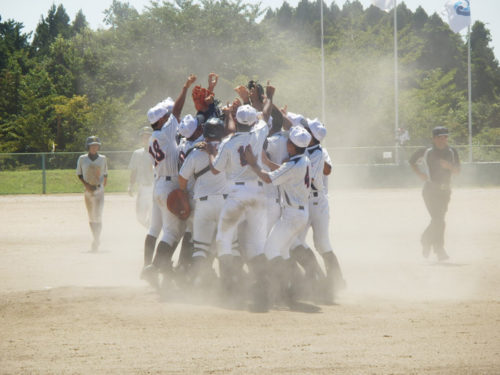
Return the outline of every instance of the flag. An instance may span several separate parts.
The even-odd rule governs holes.
[[[470,0],[448,0],[445,5],[445,9],[448,16],[448,22],[451,29],[453,31],[456,33],[467,27],[471,24]]]
[[[394,6],[395,2],[395,0],[372,0],[372,4],[376,6],[382,10],[387,12],[391,10]]]

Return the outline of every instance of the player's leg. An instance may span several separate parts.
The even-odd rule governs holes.
[[[196,209],[194,200],[190,200],[191,211],[190,215],[185,222],[185,228],[179,253],[178,264],[178,269],[186,271],[190,267],[193,254],[194,250],[193,237],[193,222]]]
[[[258,312],[263,312],[269,310],[268,289],[268,276],[267,269],[268,261],[265,252],[265,247],[267,231],[267,222],[265,203],[265,197],[256,193],[252,198],[247,200],[246,210],[245,217],[246,215],[247,234],[245,239],[240,239],[240,245],[245,251],[249,268],[252,286],[251,290],[253,305],[253,309]]]
[[[194,214],[193,223],[193,249],[190,272],[190,278],[194,287],[206,289],[207,285],[211,283],[213,274],[211,265],[214,257],[211,251],[213,241],[214,241],[219,214],[223,203],[221,195],[220,200],[215,196],[212,196],[207,199],[202,201],[198,201],[196,210]]]
[[[291,283],[293,262],[290,258],[290,253],[289,249],[296,238],[306,225],[308,220],[308,211],[287,207],[282,210],[281,217],[273,227],[265,244],[265,252],[266,256],[269,260],[269,273],[271,296],[271,302],[282,301],[289,305],[292,304],[296,296],[292,294]]]
[[[102,206],[103,200],[99,197],[98,190],[92,192],[86,191],[84,195],[87,210],[89,219],[89,224],[93,237],[93,239],[91,247],[91,251],[97,251],[99,245],[101,229],[101,220]],[[101,205],[101,207],[98,206]]]
[[[137,219],[144,227],[149,228],[151,215],[152,205],[152,187],[147,185],[140,185],[138,189],[136,200],[136,215]]]
[[[232,240],[239,224],[242,220],[245,213],[245,209],[244,202],[240,199],[236,197],[228,197],[224,202],[218,223],[217,228],[216,242],[217,254],[218,257],[225,256],[232,256]]]
[[[430,185],[426,183],[423,188],[422,195],[425,205],[431,217],[431,219],[428,225],[424,231],[421,236],[422,252],[423,256],[426,258],[428,257],[432,248],[433,243],[434,231],[434,224],[432,220],[434,209],[434,204],[435,198]]]
[[[155,184],[154,195],[156,203],[160,209],[162,220],[162,236],[157,246],[155,255],[152,263],[164,277],[163,278],[162,289],[168,289],[171,283],[172,273],[172,257],[180,237],[183,226],[180,219],[179,219],[167,209],[166,201],[169,193],[177,187],[172,181],[160,180]]]
[[[279,219],[281,215],[281,207],[277,198],[273,197],[267,197],[266,211],[267,215],[267,231],[268,235],[270,233],[272,228]]]
[[[240,198],[234,197],[228,197],[224,202],[220,215],[217,227],[216,240],[215,238],[217,255],[219,263],[220,287],[221,294],[226,301],[232,303],[235,296],[235,291],[236,276],[235,267],[235,260],[233,254],[233,239],[235,238],[238,227],[245,217],[245,208],[244,203]]]
[[[331,245],[329,235],[329,207],[327,197],[320,193],[318,197],[310,200],[310,219],[313,232],[313,239],[316,249],[321,255],[325,264],[326,276],[324,291],[324,300],[328,303],[332,303],[336,295],[341,289],[345,288],[345,281],[341,270],[340,265]]]
[[[450,191],[444,190],[435,189],[429,189],[426,202],[427,207],[431,216],[431,222],[427,231],[428,242],[432,245],[439,260],[445,260],[449,258],[444,248],[445,217],[450,199]]]
[[[145,280],[153,286],[153,287],[158,288],[159,284],[158,277],[158,270],[152,264],[157,240],[162,228],[162,217],[160,208],[156,201],[151,197],[152,204],[151,221],[148,233],[146,236],[144,246],[144,265],[141,274],[141,279]]]
[[[325,282],[325,274],[322,269],[314,252],[307,244],[304,240],[296,240],[290,251],[290,257],[292,261],[292,287],[294,293],[304,299],[311,299],[316,300],[316,295],[318,291]],[[300,270],[297,264],[301,266],[304,271]],[[307,225],[304,233],[307,233],[308,227]],[[298,237],[302,238],[302,234]]]

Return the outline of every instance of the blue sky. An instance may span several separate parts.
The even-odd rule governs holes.
[[[94,29],[104,26],[103,21],[103,11],[110,6],[112,0],[74,0],[12,0],[10,1],[4,0],[0,6],[0,14],[3,20],[11,18],[21,22],[25,25],[25,32],[34,30],[42,14],[46,15],[48,10],[53,3],[57,5],[62,3],[70,17],[73,19],[78,10],[82,9],[90,25]],[[498,60],[500,53],[500,23],[497,19],[500,14],[500,1],[496,0],[471,0],[472,21],[479,20],[487,24],[487,28],[491,31],[492,37],[492,45]],[[445,0],[406,0],[405,3],[411,10],[415,10],[418,6],[422,6],[429,14],[436,12],[441,13],[444,6]],[[142,11],[144,7],[150,4],[150,0],[122,0],[134,6],[137,10]],[[273,8],[281,7],[282,0],[263,0],[259,2],[264,6],[269,6]],[[371,3],[371,0],[360,0],[366,9]],[[299,0],[289,0],[288,3],[295,6]],[[335,1],[340,7],[344,2],[344,0],[337,0]],[[259,1],[248,0],[249,3],[258,3]],[[326,4],[331,4],[331,1],[324,0]]]

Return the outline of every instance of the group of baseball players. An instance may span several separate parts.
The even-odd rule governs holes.
[[[344,287],[343,276],[329,240],[329,211],[325,180],[332,170],[330,158],[320,144],[326,134],[326,129],[318,119],[312,120],[276,107],[273,103],[274,88],[268,84],[265,88],[253,81],[236,88],[239,98],[221,108],[214,92],[218,77],[212,73],[209,77],[208,88],[196,87],[191,91],[197,114],[180,116],[189,90],[197,78],[192,75],[188,77],[176,100],[168,98],[149,109],[147,116],[153,130],[149,138],[148,152],[153,168],[153,204],[144,249],[144,267],[140,276],[165,295],[175,289],[188,287],[204,293],[217,289],[228,303],[249,303],[257,311],[266,311],[276,304],[292,305],[299,299],[309,298],[326,303],[332,303],[338,290]],[[315,249],[322,258],[321,262],[305,241],[308,227],[312,227]],[[185,211],[172,209],[169,201],[187,201]],[[138,161],[133,161],[132,186],[138,173]],[[179,258],[174,267],[173,254],[181,242]],[[214,267],[214,258],[218,264],[218,274]]]
[[[208,89],[196,85],[191,92],[197,114],[181,116],[188,91],[197,78],[193,74],[188,77],[176,99],[167,98],[148,110],[147,115],[151,128],[144,128],[141,133],[143,146],[134,152],[129,167],[131,171],[129,194],[137,187],[137,218],[148,230],[144,245],[144,263],[141,276],[164,296],[175,290],[187,288],[205,294],[215,290],[230,304],[249,303],[254,311],[266,311],[276,305],[292,306],[300,299],[329,304],[333,303],[338,292],[346,286],[329,238],[329,207],[327,193],[327,179],[333,168],[327,150],[320,146],[328,131],[318,119],[313,120],[277,107],[273,102],[275,88],[268,84],[264,87],[254,81],[235,89],[239,97],[222,108],[214,93],[218,78],[213,72],[208,78]],[[98,153],[100,142],[96,136],[87,138],[88,153],[78,160],[77,173],[85,188],[85,196],[93,238],[92,252],[98,249],[102,213],[103,191],[107,178],[106,158]],[[432,242],[428,233],[423,240],[424,256],[428,255]],[[442,234],[439,230],[436,252],[443,260]],[[305,243],[309,227],[313,233],[314,251]],[[177,262],[172,258],[180,242],[181,244]],[[435,225],[426,232],[438,232]],[[447,132],[437,129],[440,137]]]

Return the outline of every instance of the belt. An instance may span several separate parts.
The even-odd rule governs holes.
[[[202,196],[204,197],[199,197],[198,200],[203,201],[204,201],[208,200],[209,196]],[[225,199],[226,199],[228,195],[229,194],[222,194],[224,200]],[[218,196],[217,194],[216,196]]]
[[[445,191],[447,190],[451,190],[451,185],[449,184],[443,184],[435,183],[431,181],[430,183],[429,183],[432,188],[434,188]]]
[[[251,182],[235,182],[234,184],[236,185],[243,186],[250,183]],[[257,181],[258,186],[263,186],[263,183],[261,181]]]
[[[299,206],[287,205],[288,207],[300,210],[304,210],[305,208],[304,206],[300,205]]]
[[[313,192],[310,194],[314,197],[318,197],[318,192]]]

